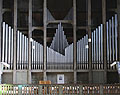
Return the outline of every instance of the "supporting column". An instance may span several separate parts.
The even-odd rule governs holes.
[[[77,62],[77,50],[76,52],[77,48],[76,45],[77,47],[76,42],[76,0],[73,0],[73,57],[74,71],[74,81],[76,84],[77,80],[77,70],[76,72],[77,68],[76,69]]]
[[[28,84],[31,84],[31,43],[30,39],[32,36],[32,0],[29,0],[29,19],[28,17],[29,21],[29,22],[28,26],[29,25],[28,38],[29,43],[28,44],[28,52],[29,50],[28,55],[28,77],[27,75],[28,81],[27,79]]]
[[[92,83],[93,82],[92,77],[92,43],[90,42],[88,42],[89,47],[88,52],[88,56],[89,70],[89,83]],[[91,28],[91,0],[88,0],[88,39],[91,39],[92,35]]]
[[[44,27],[44,32],[43,30],[44,34],[44,47],[43,51],[44,49],[43,56],[43,62],[44,60],[43,64],[44,66],[43,79],[45,82],[47,79],[46,70],[47,56],[47,44],[45,43],[47,43],[46,39],[47,33],[47,0],[44,0],[44,7],[43,5],[44,9],[43,13],[44,11],[43,15],[43,19]]]
[[[102,0],[102,15],[103,19],[102,17],[103,29],[103,55],[104,69],[104,83],[107,83],[107,51],[106,44],[107,46],[106,33],[106,0]]]
[[[118,48],[118,61],[120,61],[120,0],[117,0],[117,8],[118,20],[118,43],[119,41]],[[120,74],[119,76],[119,84],[120,82]]]
[[[2,4],[3,0],[0,0],[0,63],[1,61],[1,51],[2,47],[1,49],[1,44],[2,38],[1,38],[2,26]]]
[[[14,61],[13,66],[13,84],[16,84],[16,54],[17,42],[16,44],[17,40],[16,42],[17,38],[16,40],[17,28],[17,0],[14,0],[14,59],[13,63]]]
[[[2,48],[1,48],[1,41],[2,41],[1,32],[2,32],[2,0],[0,0],[0,63],[2,61],[2,58],[1,58],[1,51],[3,51],[1,50]],[[0,74],[0,84],[1,84],[1,74]],[[2,64],[0,64],[1,67]],[[0,72],[1,73],[1,72]]]

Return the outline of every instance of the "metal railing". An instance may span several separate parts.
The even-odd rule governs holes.
[[[80,84],[82,85],[78,84],[69,84],[59,85],[55,84],[49,85],[13,85],[1,84],[0,87],[0,95],[72,95],[70,94],[75,95],[120,95],[120,84],[108,85],[92,85]]]

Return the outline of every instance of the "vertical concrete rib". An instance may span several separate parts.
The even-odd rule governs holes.
[[[103,29],[103,56],[105,57],[103,57],[104,71],[104,82],[107,83],[107,47],[106,49],[107,45],[106,32],[106,0],[102,0],[102,15],[103,19],[102,17]]]
[[[13,68],[13,84],[16,84],[16,50],[17,46],[16,42],[17,38],[16,40],[17,30],[17,0],[14,0],[14,53],[13,57],[14,55]]]
[[[28,78],[27,82],[29,83],[27,84],[31,84],[31,43],[30,39],[32,36],[32,0],[29,0],[29,16],[28,21],[29,19],[29,24],[27,25],[29,25],[28,29],[29,27],[28,36],[28,52],[29,50],[28,55],[28,77],[26,78]]]
[[[76,52],[77,48],[76,45],[77,47],[76,42],[76,0],[73,0],[73,57],[74,71],[74,82],[78,81],[77,80],[77,74],[76,70],[77,60],[77,50]]]
[[[88,56],[89,70],[89,83],[92,83],[92,43],[90,42],[88,42],[89,47],[88,52]],[[91,15],[91,0],[88,0],[88,39],[91,39],[92,35],[91,28],[91,18],[92,20]]]
[[[1,55],[1,53],[2,49],[1,51],[2,47],[1,49],[2,44],[1,46],[2,36],[1,37],[2,28],[2,4],[3,0],[0,0],[0,63],[2,58]]]
[[[47,80],[46,70],[47,56],[47,44],[45,43],[47,43],[46,39],[47,33],[47,0],[44,0],[44,6],[43,4],[44,11],[43,12],[43,16],[44,30],[44,47],[43,51],[44,49],[43,58],[43,63],[44,67],[43,80]]]
[[[117,0],[117,8],[118,20],[118,44],[119,42],[117,49],[118,47],[118,61],[120,61],[120,0]],[[119,84],[120,82],[120,74],[119,76]]]

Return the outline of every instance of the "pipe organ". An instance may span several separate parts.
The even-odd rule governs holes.
[[[43,69],[43,48],[42,44],[39,43],[34,40],[32,40],[32,69]]]
[[[2,27],[2,29],[3,33],[2,31],[2,62],[6,62],[6,63],[10,64],[10,69],[13,69],[12,65],[13,67],[13,50],[14,52],[13,47],[13,43],[14,45],[13,40],[13,30],[10,26],[9,27],[7,23],[6,25],[4,21]],[[7,68],[5,67],[5,69],[9,69]]]
[[[115,16],[111,18],[113,19],[108,19],[110,20],[106,22],[106,27],[107,27],[106,31],[107,37],[106,36],[107,40],[107,57],[108,69],[114,69],[117,67],[110,67],[110,64],[113,62],[118,60],[118,43],[117,38],[118,40],[118,35],[117,26],[118,28],[117,19],[117,15],[115,15]],[[102,24],[92,32],[92,69],[103,69],[103,24]],[[88,67],[85,63],[88,63],[88,49],[85,48],[85,45],[88,45],[88,35],[86,35],[77,42],[77,59],[78,67],[76,68],[81,69],[88,69]],[[84,64],[80,64],[80,63],[84,63]]]
[[[66,69],[65,66],[65,65],[68,66],[68,69],[72,68],[73,64],[73,43],[69,45],[66,38],[66,35],[64,35],[64,31],[62,25],[60,24],[62,23],[58,24],[58,29],[56,29],[56,31],[55,36],[54,36],[50,47],[47,47],[47,68],[49,69],[53,69],[51,68],[57,69],[56,67],[60,66],[58,67],[62,69]]]
[[[56,29],[55,37],[53,37],[53,40],[50,47],[47,47],[47,69],[73,69],[73,43],[69,45],[67,41],[66,35],[64,35],[64,31],[62,26],[61,23],[58,25],[58,29]],[[118,26],[117,19],[117,15],[116,15],[110,19],[106,22],[106,31],[107,37],[106,35],[107,41],[107,64],[108,62],[107,68],[110,69],[112,68],[113,69],[117,67],[110,67],[110,64],[113,62],[118,60],[118,29],[117,31]],[[104,69],[103,66],[103,24],[102,24],[96,28],[92,33],[92,57],[92,69]],[[14,45],[13,36],[14,30],[9,25],[4,22],[3,21],[2,28],[2,62],[8,62],[6,63],[10,64],[10,68],[12,71],[13,67],[13,55],[14,50],[13,43]],[[22,32],[18,31],[17,32],[17,55],[16,53],[17,59],[17,64],[16,66],[17,70],[28,69],[28,38]],[[78,39],[77,46],[77,69],[88,69],[88,47],[89,49],[88,42],[88,36],[86,33],[86,35],[79,40]],[[32,49],[31,50],[32,54],[31,65],[31,69],[43,69],[43,45],[31,38],[32,39],[31,42]],[[4,67],[4,69],[9,69],[5,67]]]

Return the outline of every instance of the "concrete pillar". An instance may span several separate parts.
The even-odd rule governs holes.
[[[43,79],[44,81],[47,80],[46,70],[47,56],[47,43],[46,39],[47,33],[47,0],[44,0],[44,6],[43,4],[44,9],[43,16],[44,30],[44,47],[43,51],[44,50],[43,55],[43,59],[44,63],[43,61],[44,68]]]
[[[88,56],[89,70],[89,83],[92,83],[93,82],[92,77],[92,43],[90,42],[88,42],[89,47],[88,52]],[[91,39],[92,38],[91,25],[91,0],[88,0],[88,39]]]
[[[29,19],[28,17],[29,21],[29,25],[28,23],[29,27],[28,36],[28,52],[29,50],[28,55],[28,80],[27,80],[29,85],[30,83],[31,85],[31,43],[30,39],[32,36],[32,0],[29,0]]]
[[[106,0],[102,0],[102,15],[103,19],[102,17],[103,29],[103,55],[104,69],[104,83],[107,83],[107,50],[106,46],[107,48],[106,44],[107,46],[106,33]]]
[[[1,41],[2,41],[1,37],[2,27],[1,29],[2,23],[2,1],[4,0],[0,0],[0,63],[1,61],[1,48],[2,50],[1,45]]]
[[[16,44],[17,40],[16,36],[17,32],[17,0],[14,0],[14,59],[13,63],[14,61],[13,66],[13,84],[16,84],[16,54],[17,42]]]
[[[118,20],[118,42],[119,40],[118,49],[118,59],[120,62],[120,0],[117,0],[117,8]],[[120,82],[120,74],[119,76],[119,84]]]
[[[76,42],[76,0],[73,0],[73,57],[74,71],[74,82],[77,82],[77,71],[76,73],[77,67],[76,69],[77,61],[77,50],[76,52],[77,48],[76,45],[77,47]]]

